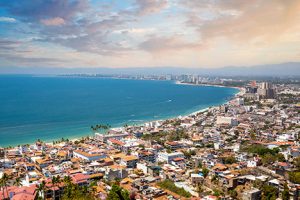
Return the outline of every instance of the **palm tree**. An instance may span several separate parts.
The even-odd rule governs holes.
[[[1,184],[3,189],[3,197],[4,195],[5,189],[6,191],[7,197],[9,197],[8,191],[7,188],[8,185],[7,185],[9,178],[9,177],[5,172],[2,176],[1,180]]]
[[[56,177],[56,185],[59,189],[59,200],[61,196],[60,185],[59,185],[62,181],[59,175]]]
[[[71,183],[72,180],[70,176],[64,176],[63,181],[63,182],[67,184]]]
[[[45,199],[45,193],[46,187],[46,183],[47,182],[43,181],[38,185],[37,185],[35,190],[38,194],[38,198],[41,199]]]
[[[55,176],[53,176],[51,180],[52,188],[53,195],[53,199],[55,199],[56,194],[55,193],[55,187],[58,181],[57,177]]]
[[[22,186],[21,179],[18,177],[17,177],[14,182],[13,185],[17,186],[18,187]]]
[[[4,200],[5,198],[5,190],[4,185],[1,177],[0,182],[0,192],[2,189],[2,194]]]
[[[71,198],[73,190],[73,186],[71,177],[69,176],[65,176],[63,180],[64,184],[65,182],[64,194],[65,194],[67,198]]]

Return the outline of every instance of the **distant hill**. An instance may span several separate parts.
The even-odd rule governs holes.
[[[136,75],[141,74],[145,75],[176,74],[196,74],[200,75],[223,76],[300,76],[300,62],[290,62],[288,63],[275,64],[265,65],[259,65],[247,67],[239,66],[230,66],[219,68],[194,68],[172,67],[151,67],[129,68],[68,68],[46,67],[0,67],[0,74],[83,74],[87,73],[110,74],[121,74]]]

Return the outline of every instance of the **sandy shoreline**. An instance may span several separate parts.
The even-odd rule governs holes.
[[[183,116],[183,117],[187,117],[192,115],[196,115],[197,114],[202,113],[210,109],[214,109],[222,105],[227,104],[231,101],[239,96],[243,95],[245,93],[245,89],[240,87],[225,86],[221,85],[205,84],[197,84],[187,83],[183,83],[179,81],[177,81],[174,83],[180,85],[197,86],[203,86],[214,87],[231,88],[237,89],[240,91],[234,95],[231,99],[219,105],[214,106],[199,110],[189,114]]]

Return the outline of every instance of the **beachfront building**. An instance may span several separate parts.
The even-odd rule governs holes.
[[[76,158],[79,158],[85,160],[92,161],[101,159],[106,158],[106,155],[105,154],[101,154],[97,153],[93,154],[85,152],[78,150],[77,150],[73,152],[73,156]]]
[[[130,134],[126,133],[121,133],[117,132],[115,133],[104,134],[102,133],[95,133],[95,139],[100,141],[102,142],[106,142],[110,139],[122,140],[121,139],[126,137]]]

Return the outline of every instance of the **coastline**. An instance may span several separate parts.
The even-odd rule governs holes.
[[[230,87],[218,85],[200,84],[183,83],[178,81],[175,82],[172,83],[175,84],[181,85],[198,86],[219,87],[239,89],[239,92],[235,93],[230,99],[223,102],[219,103],[216,105],[209,106],[205,108],[197,109],[194,111],[187,111],[186,113],[174,116],[167,116],[156,120],[143,120],[139,123],[131,123],[133,124],[127,123],[130,126],[143,126],[147,123],[169,120],[188,117],[194,115],[208,111],[210,109],[214,109],[222,105],[227,104],[238,96],[242,94],[243,90],[243,88],[235,87]],[[67,139],[73,142],[85,137],[93,137],[94,133],[84,133],[82,134],[75,134],[77,135],[73,137],[66,136],[68,137],[62,137],[65,139]],[[43,140],[44,143],[51,145],[53,141],[60,141],[61,139],[62,138],[58,138],[56,139]],[[4,146],[8,147],[10,146],[14,148],[20,145],[25,145],[25,143],[21,143],[16,145],[15,144],[9,145],[10,144]],[[110,128],[115,129],[119,129],[123,127],[121,126],[113,126]],[[34,142],[29,142],[29,146],[30,145],[34,144]],[[35,139],[38,140],[38,138]]]
[[[222,105],[230,103],[230,102],[239,96],[243,95],[245,93],[245,89],[241,87],[234,87],[218,85],[208,84],[199,84],[185,83],[178,81],[177,81],[174,83],[180,85],[197,86],[202,86],[213,87],[230,88],[238,89],[239,91],[239,92],[235,94],[232,98],[227,101],[226,101],[221,104],[210,107],[205,108],[197,111],[195,111],[189,114],[181,116],[184,117],[188,117],[192,115],[194,115],[208,111],[210,109],[214,109]]]
[[[232,87],[213,85],[205,84],[196,84],[182,83],[178,81],[174,82],[174,84],[184,85],[195,86],[202,86],[217,87],[232,88],[240,90],[230,99],[229,100],[217,105],[212,106],[191,112],[191,113],[180,115],[178,115],[174,117],[168,117],[164,119],[154,120],[146,121],[140,124],[131,125],[134,126],[142,126],[146,124],[147,123],[162,121],[170,120],[175,119],[189,117],[193,115],[195,115],[206,112],[207,111],[210,109],[215,109],[220,106],[226,104],[231,103],[229,102],[233,100],[236,98],[241,95],[245,92],[244,88],[236,87]],[[119,129],[123,127],[118,126],[120,127],[112,127],[112,129]],[[75,138],[70,141],[74,141],[73,142],[81,138]]]

